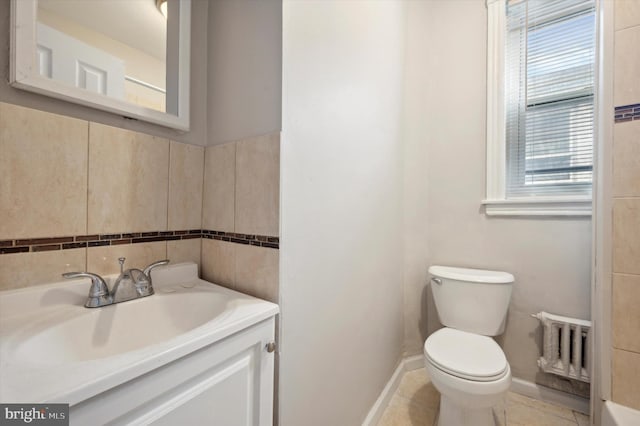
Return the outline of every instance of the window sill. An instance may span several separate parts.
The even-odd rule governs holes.
[[[544,198],[503,199],[491,200],[483,200],[482,204],[485,208],[485,214],[489,216],[551,216],[574,217],[589,217],[592,213],[592,201],[591,197],[569,197],[555,198],[548,197]]]

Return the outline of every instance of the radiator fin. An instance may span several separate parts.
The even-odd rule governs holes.
[[[588,349],[590,345],[591,321],[572,318],[551,314],[543,311],[532,316],[540,320],[543,327],[543,354],[538,361],[538,366],[545,372],[585,382],[590,382],[590,373],[591,369]]]

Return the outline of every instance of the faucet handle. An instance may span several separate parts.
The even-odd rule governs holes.
[[[122,274],[124,270],[124,265],[126,258],[124,257],[119,257],[118,259],[120,266],[120,273]]]
[[[62,276],[67,279],[78,278],[82,278],[84,277],[91,278],[91,286],[90,290],[89,297],[98,297],[105,296],[109,294],[108,286],[102,277],[96,274],[91,273],[87,272],[69,272],[67,273],[63,273]]]
[[[150,274],[152,270],[156,267],[168,264],[170,261],[169,259],[165,259],[163,260],[157,261],[149,265],[145,268],[144,267],[143,273],[149,278],[149,282],[151,282],[151,276]]]
[[[94,307],[103,306],[111,303],[111,297],[108,286],[102,277],[96,274],[85,272],[68,272],[61,275],[67,279],[87,277],[91,279],[91,285],[87,301],[86,300],[85,306],[90,308]]]

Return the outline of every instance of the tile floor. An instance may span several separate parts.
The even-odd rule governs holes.
[[[416,370],[405,373],[399,386],[391,401],[383,414],[378,426],[428,426],[435,425],[437,415],[440,396],[438,392],[430,381],[425,368]],[[506,410],[497,410],[502,412],[506,411],[506,415],[498,416],[498,421],[504,425],[506,419],[506,426],[589,426],[589,417],[567,408],[543,402],[510,392],[506,399]]]

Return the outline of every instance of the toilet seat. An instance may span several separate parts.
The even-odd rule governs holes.
[[[460,378],[472,381],[484,382],[495,381],[505,376],[508,372],[508,364],[505,356],[501,348],[492,338],[451,328],[442,328],[429,336],[424,345],[424,351],[427,361],[437,368],[447,373]]]

